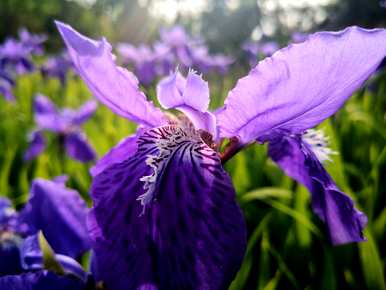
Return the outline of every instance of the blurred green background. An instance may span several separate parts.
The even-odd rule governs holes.
[[[232,177],[248,226],[248,248],[242,267],[230,289],[235,290],[248,289],[385,289],[386,239],[385,235],[386,219],[385,203],[386,199],[386,74],[381,71],[350,99],[339,113],[320,125],[330,138],[332,149],[339,152],[326,167],[339,186],[355,200],[358,208],[370,218],[365,232],[368,242],[332,247],[325,238],[323,225],[311,211],[309,194],[305,188],[284,175],[281,171],[267,156],[265,146],[252,146],[227,163],[226,168]],[[8,36],[15,35],[20,27],[48,35],[46,50],[52,53],[62,50],[63,45],[53,24],[54,18],[69,23],[86,35],[97,36],[105,35],[112,42],[124,40],[134,43],[151,42],[158,38],[159,27],[181,23],[194,35],[202,35],[212,51],[229,53],[237,57],[242,54],[240,46],[247,39],[274,39],[285,45],[293,31],[309,32],[324,29],[336,30],[353,24],[368,27],[386,27],[386,10],[378,0],[316,0],[312,1],[268,0],[253,1],[229,0],[200,1],[170,0],[163,1],[141,0],[135,1],[107,0],[64,1],[56,0],[0,0],[0,43]],[[91,179],[88,172],[90,165],[62,158],[53,144],[33,162],[23,162],[23,154],[27,147],[26,137],[34,125],[31,103],[36,93],[46,94],[60,106],[77,107],[92,96],[84,84],[75,76],[70,77],[64,88],[57,79],[45,79],[38,72],[18,77],[15,89],[16,103],[9,103],[0,96],[0,194],[9,196],[19,208],[27,199],[31,180],[36,177],[51,178],[65,173],[70,177],[68,186],[76,188],[89,203],[88,190]],[[116,116],[103,106],[99,106],[97,113],[83,128],[100,157],[122,138],[135,130],[134,124]],[[224,77],[213,75],[206,77],[211,87],[212,108],[218,107],[239,77],[248,73],[248,66],[237,65]],[[154,86],[144,89],[148,98],[155,99]]]

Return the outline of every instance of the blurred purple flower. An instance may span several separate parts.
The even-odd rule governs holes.
[[[59,79],[62,85],[65,85],[67,78],[68,71],[73,68],[72,62],[69,57],[66,53],[64,53],[57,56],[55,56],[48,58],[41,68],[41,71],[44,77],[51,77]]]
[[[157,55],[153,52],[152,48],[144,44],[137,47],[127,43],[121,43],[117,45],[117,52],[121,57],[124,64],[133,64],[135,72],[141,84],[148,86],[153,82],[157,75],[156,67]]]
[[[63,176],[52,181],[37,179],[33,182],[30,199],[20,214],[16,213],[8,199],[0,197],[0,289],[61,289],[62,285],[68,279],[64,277],[70,275],[73,282],[63,285],[84,285],[75,289],[83,289],[89,278],[79,263],[72,259],[84,253],[91,246],[86,228],[86,219],[87,207],[76,191],[65,188]],[[44,270],[43,255],[36,235],[37,231],[42,231],[50,245],[59,254],[55,254],[55,258],[63,268],[65,276],[61,275],[52,280],[33,281],[24,278],[35,272],[45,276],[50,272]],[[19,281],[21,288],[16,287]]]
[[[19,37],[20,41],[25,48],[31,53],[39,55],[43,53],[43,49],[42,44],[46,41],[47,37],[46,35],[42,34],[34,34],[30,33],[27,29],[23,28],[19,30]]]
[[[86,215],[88,210],[85,203],[77,191],[66,187],[62,180],[53,181],[42,179],[35,179],[31,187],[29,200],[19,215],[18,222],[29,227],[25,235],[33,235],[41,230],[50,245],[56,253],[65,255],[74,258],[78,257],[90,248],[90,243],[88,233],[86,227]]]
[[[270,56],[280,48],[278,43],[274,41],[258,42],[247,41],[243,44],[242,48],[246,53],[250,66],[253,67],[258,63],[259,59],[263,56],[263,57]]]
[[[0,70],[4,70],[10,74],[22,74],[33,71],[34,67],[31,58],[31,49],[24,46],[23,43],[9,37],[0,47]]]
[[[64,23],[56,22],[76,67],[82,78],[96,97],[116,113],[141,125],[137,133],[125,139],[102,158],[92,170],[94,177],[91,189],[94,206],[89,217],[89,223],[98,270],[107,287],[116,290],[146,287],[168,289],[186,288],[201,289],[225,289],[239,268],[245,249],[245,228],[241,213],[235,201],[235,193],[230,179],[221,164],[248,144],[257,141],[270,141],[272,158],[290,175],[310,186],[315,211],[326,223],[331,241],[336,244],[363,240],[364,215],[354,208],[351,200],[337,188],[320,163],[316,152],[327,154],[328,150],[318,148],[316,137],[304,136],[304,132],[333,114],[344,102],[373,72],[386,54],[386,30],[369,30],[353,27],[340,32],[324,32],[315,34],[302,44],[285,48],[263,61],[246,77],[241,79],[229,94],[224,106],[214,114],[208,111],[209,99],[208,84],[191,70],[185,78],[177,72],[162,80],[157,87],[158,101],[164,109],[176,109],[184,114],[178,117],[164,114],[145,98],[134,75],[115,64],[110,45],[105,39],[96,41],[83,36]],[[277,151],[284,155],[275,155],[275,149],[287,138],[297,138],[296,151],[290,151],[292,143]],[[221,138],[230,138],[230,145],[221,153],[217,152]],[[299,167],[289,167],[283,158],[299,152],[294,161]]]
[[[61,276],[49,271],[43,270],[38,271],[26,273],[18,275],[11,275],[0,277],[0,289],[15,290],[51,290],[53,289],[58,290],[85,290],[85,283],[77,279],[75,279],[71,276]]]
[[[303,42],[307,39],[308,35],[307,33],[298,32],[294,32],[293,34],[292,32],[291,39],[293,43],[298,43]]]
[[[3,70],[2,71],[0,67],[0,94],[4,96],[4,98],[8,101],[14,101],[15,99],[12,90],[15,83],[11,77]]]
[[[45,96],[41,95],[36,95],[34,102],[34,106],[35,120],[38,128],[29,135],[29,146],[24,156],[25,160],[31,160],[35,158],[45,149],[46,142],[42,131],[49,131],[57,134],[61,143],[60,146],[63,146],[70,157],[81,162],[86,162],[94,160],[96,156],[94,150],[88,142],[85,135],[81,130],[81,125],[85,122],[95,113],[96,107],[96,101],[89,101],[77,110],[66,108],[59,111],[53,103]]]

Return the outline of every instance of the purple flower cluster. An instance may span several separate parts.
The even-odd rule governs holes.
[[[43,134],[43,131],[47,131],[55,133],[60,146],[63,148],[70,157],[81,162],[86,162],[94,160],[96,156],[94,150],[88,142],[84,134],[81,130],[81,125],[89,119],[95,112],[97,105],[95,101],[89,101],[77,110],[66,108],[59,110],[56,107],[46,96],[40,95],[36,95],[34,102],[35,121],[37,125],[37,129],[32,132],[29,137],[29,146],[24,156],[25,160],[31,160],[37,157],[46,147],[46,141]]]
[[[89,281],[89,276],[75,259],[90,249],[90,241],[86,227],[87,206],[76,190],[69,189],[65,185],[66,177],[62,176],[51,181],[43,179],[35,179],[31,187],[29,200],[19,214],[12,207],[10,201],[4,198],[0,198],[0,289],[24,290],[29,289],[40,290],[63,289],[84,289]],[[56,260],[59,265],[60,269],[48,269],[39,240],[38,235],[43,235],[55,253],[51,258]]]
[[[261,41],[257,42],[251,41],[246,41],[242,47],[245,53],[249,63],[251,67],[255,67],[260,59],[270,56],[280,49],[279,43],[275,41],[270,40],[268,41]],[[302,42],[306,40],[308,35],[304,33],[300,32],[294,32],[291,36],[291,43],[298,43]]]
[[[48,77],[57,78],[63,86],[66,84],[68,72],[73,68],[72,62],[67,54],[68,53],[64,53],[54,56],[49,57],[40,69],[42,74],[44,77]]]
[[[306,186],[310,192],[314,212],[325,224],[326,234],[333,245],[364,241],[363,231],[367,221],[366,216],[354,207],[353,201],[335,183],[322,164],[334,153],[328,146],[327,137],[320,131],[313,128],[335,113],[344,103],[375,71],[386,55],[386,29],[368,30],[353,26],[338,32],[323,32],[312,34],[302,41],[277,51],[271,56],[259,62],[245,77],[241,78],[227,96],[223,107],[213,112],[208,111],[210,96],[208,83],[191,69],[185,76],[177,71],[161,80],[157,87],[158,100],[163,109],[174,111],[166,113],[153,105],[140,90],[137,78],[127,70],[116,65],[111,46],[105,39],[97,41],[81,35],[68,25],[56,22],[77,71],[96,98],[118,115],[139,124],[137,132],[123,140],[92,167],[93,180],[90,192],[93,202],[88,221],[96,280],[104,282],[107,289],[116,290],[137,289],[227,289],[242,261],[246,246],[246,230],[241,211],[236,201],[232,181],[222,166],[227,160],[250,144],[268,143],[269,156],[288,175]],[[186,34],[179,28],[161,33],[162,42],[189,66],[192,54]],[[142,47],[139,64],[152,60],[148,48]],[[229,144],[220,152],[220,145],[226,138]],[[127,55],[135,55],[133,47],[127,46]],[[46,125],[54,123],[40,120],[40,115],[36,122]],[[45,103],[38,111],[47,111]]]
[[[15,83],[15,77],[18,75],[30,72],[34,70],[34,66],[32,60],[32,54],[42,54],[42,44],[47,38],[43,35],[30,34],[26,29],[21,29],[19,32],[19,40],[12,38],[8,38],[0,47],[0,94],[4,96],[7,100],[12,101],[14,100],[12,89]]]
[[[203,73],[217,72],[223,74],[227,72],[230,65],[234,62],[233,58],[220,54],[210,54],[202,40],[191,38],[181,26],[175,26],[170,29],[161,29],[160,34],[160,40],[150,46],[142,44],[137,47],[128,43],[119,43],[117,46],[117,51],[124,65],[132,65],[135,73],[138,78],[140,83],[146,86],[151,84],[155,80],[157,76],[163,76],[167,75],[177,67],[185,71],[190,68],[194,68]]]

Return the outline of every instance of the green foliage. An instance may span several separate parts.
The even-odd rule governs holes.
[[[308,191],[285,176],[277,166],[268,158],[265,145],[252,145],[227,163],[226,168],[234,182],[239,202],[244,212],[248,231],[248,245],[243,264],[230,289],[234,290],[253,289],[385,289],[385,234],[386,220],[384,179],[386,170],[386,122],[385,118],[386,98],[386,75],[380,75],[371,82],[372,90],[364,89],[351,98],[338,114],[320,125],[330,137],[331,147],[340,153],[332,156],[332,161],[326,164],[327,169],[342,189],[353,197],[358,207],[368,215],[369,219],[366,231],[367,242],[333,248],[325,238],[323,225],[312,212]],[[53,135],[47,134],[49,146],[44,153],[32,162],[24,162],[22,157],[27,145],[26,135],[34,128],[31,104],[35,94],[39,92],[49,96],[59,106],[77,107],[92,96],[81,81],[72,75],[64,89],[57,80],[44,80],[38,73],[19,77],[15,91],[18,100],[13,104],[0,99],[0,194],[10,197],[19,208],[28,198],[29,185],[34,177],[52,178],[65,173],[69,176],[69,186],[77,189],[90,204],[88,193],[91,180],[88,170],[92,164],[81,164],[59,154]],[[134,132],[135,125],[117,116],[101,105],[96,114],[83,128],[100,157],[122,138]],[[235,83],[235,77],[211,81],[213,108],[220,105],[226,94],[227,89]],[[150,89],[149,94],[154,98],[154,90]],[[84,264],[89,263],[86,256]]]

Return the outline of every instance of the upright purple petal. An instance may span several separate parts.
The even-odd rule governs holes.
[[[186,79],[178,72],[175,73],[161,81],[157,87],[157,96],[160,103],[165,109],[174,108],[182,106],[188,106],[201,112],[206,112],[208,108],[210,99],[209,98],[209,90],[208,83],[202,79],[202,77],[190,70]]]
[[[242,142],[247,143],[257,139],[262,139],[277,129],[299,133],[318,124],[336,112],[343,104],[363,83],[376,69],[386,54],[386,30],[382,29],[367,30],[356,27],[351,27],[339,32],[323,32],[312,35],[305,41],[280,50],[271,57],[262,61],[245,77],[239,80],[236,86],[229,94],[225,103],[224,109],[219,112],[218,121],[221,137],[239,136]]]
[[[165,109],[174,108],[179,110],[188,116],[197,129],[201,129],[209,132],[216,138],[217,135],[216,120],[215,116],[211,113],[207,111],[209,104],[209,90],[208,83],[203,80],[201,76],[190,70],[186,79],[178,72],[175,73],[168,77],[163,79],[157,86],[157,96],[160,103]]]
[[[74,120],[73,118],[73,123],[77,125],[80,125],[87,121],[88,119],[92,117],[95,112],[97,108],[97,103],[94,101],[88,101],[79,108],[75,113]]]
[[[235,201],[235,193],[230,179],[222,167],[218,155],[196,136],[192,136],[184,129],[174,126],[166,126],[147,131],[138,140],[138,152],[126,160],[109,167],[94,178],[91,191],[94,205],[89,222],[99,272],[107,287],[115,290],[140,289],[227,289],[242,261],[246,244],[246,234],[241,212]]]
[[[136,78],[126,70],[121,67],[116,66],[111,51],[111,45],[104,39],[97,41],[92,40],[80,34],[64,23],[56,22],[58,28],[67,46],[69,53],[78,72],[94,95],[103,103],[116,113],[132,121],[148,126],[157,126],[165,123],[164,117],[161,111],[153,106],[153,104],[147,101],[145,95],[139,90]]]
[[[42,132],[38,130],[37,131],[33,131],[28,138],[29,138],[29,146],[25,153],[24,154],[24,160],[30,160],[34,159],[43,152],[46,146],[46,141]]]
[[[35,179],[32,184],[29,200],[20,215],[20,222],[29,225],[29,234],[35,234],[41,229],[48,242],[56,253],[63,254],[75,258],[84,253],[90,246],[86,226],[86,222],[87,206],[77,191],[67,188],[59,183],[42,179]]]
[[[284,170],[286,174],[305,185],[312,194],[312,202],[313,210],[326,225],[329,238],[334,245],[363,241],[364,239],[362,232],[367,222],[366,216],[361,212],[354,208],[353,202],[346,194],[339,190],[334,182],[312,151],[309,145],[301,140],[300,137],[284,137],[271,141],[269,147],[269,154],[274,161]]]
[[[73,132],[68,134],[65,137],[65,146],[67,154],[74,159],[79,161],[82,162],[88,162],[96,159],[96,154],[93,148],[92,148],[83,132]]]

